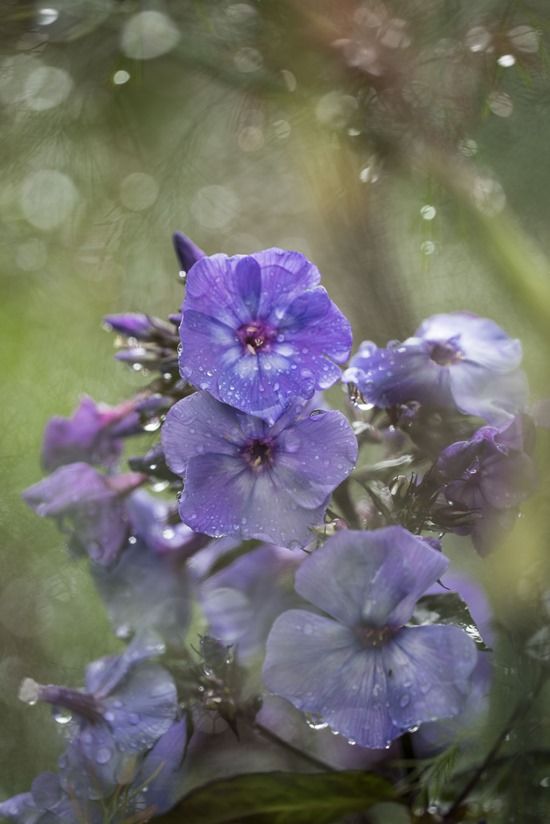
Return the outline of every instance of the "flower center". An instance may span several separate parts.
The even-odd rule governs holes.
[[[237,331],[237,335],[246,353],[254,355],[269,345],[273,336],[273,331],[266,326],[260,321],[252,321],[243,325]]]
[[[246,444],[242,451],[242,453],[246,461],[253,470],[258,471],[267,466],[271,466],[273,462],[274,450],[274,443],[269,439],[255,439]]]
[[[388,642],[395,633],[395,629],[388,627],[379,627],[359,626],[355,628],[356,636],[362,645],[367,648],[376,648],[381,646]]]
[[[463,353],[456,343],[454,337],[445,342],[430,342],[430,359],[441,366],[447,366],[458,362],[463,358]]]

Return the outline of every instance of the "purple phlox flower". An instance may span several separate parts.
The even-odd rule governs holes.
[[[214,397],[243,411],[273,420],[291,400],[309,400],[317,389],[326,389],[340,378],[339,364],[347,359],[351,345],[351,329],[347,320],[320,285],[320,272],[301,254],[273,248],[247,256],[228,257],[220,254],[201,258],[189,271],[180,332],[182,345],[180,368],[182,376],[194,385],[211,393]]]
[[[199,247],[188,237],[184,234],[180,232],[175,232],[172,238],[175,252],[183,272],[187,273],[197,261],[206,256],[206,253]]]
[[[30,792],[20,794],[0,803],[0,817],[4,818],[17,824],[81,824],[85,822],[92,824],[101,824],[103,818],[98,808],[88,802],[68,797],[62,789],[58,775],[52,772],[46,772],[37,776],[32,784]]]
[[[94,581],[105,603],[112,623],[118,637],[127,637],[133,632],[142,628],[154,628],[171,646],[179,645],[183,642],[190,619],[192,588],[185,561],[187,557],[205,544],[208,539],[196,533],[180,522],[171,524],[169,518],[170,508],[166,503],[141,490],[128,499],[128,510],[133,533],[116,564],[106,568],[96,566],[93,570]]]
[[[274,620],[282,611],[298,604],[298,599],[293,590],[293,573],[302,560],[302,554],[272,545],[265,545],[246,553],[204,581],[200,588],[200,599],[209,627],[209,633],[224,643],[234,645],[239,661],[249,661],[262,650],[270,628]]]
[[[460,527],[463,533],[471,533],[476,547],[483,555],[490,549],[491,522],[495,525],[501,524],[504,529],[514,520],[516,507],[532,493],[536,485],[536,471],[532,458],[524,450],[524,444],[529,450],[531,437],[531,422],[519,416],[503,428],[488,426],[478,429],[468,441],[460,441],[450,445],[441,453],[436,466],[437,477],[447,502],[459,509],[470,511],[479,516],[473,520],[472,524]],[[514,510],[513,514],[506,510]]]
[[[60,467],[47,477],[23,491],[23,499],[40,516],[54,518],[62,528],[70,533],[70,546],[73,551],[88,553],[91,559],[98,564],[107,565],[113,562],[124,545],[128,536],[129,524],[125,509],[124,498],[144,482],[145,476],[138,473],[129,473],[118,475],[103,475],[86,463],[79,462]]]
[[[253,538],[290,547],[306,544],[310,537],[309,528],[321,523],[331,491],[351,473],[357,454],[357,441],[346,418],[336,411],[314,413],[304,417],[296,417],[294,410],[289,410],[272,425],[260,418],[251,416],[219,402],[205,392],[198,392],[175,404],[167,415],[162,431],[162,442],[168,464],[172,471],[184,477],[184,488],[180,502],[180,518],[195,530],[214,536],[234,535],[243,538]]]
[[[369,532],[343,531],[335,535],[302,563],[296,575],[296,592],[326,614],[322,615],[302,609],[285,612],[275,622],[267,642],[267,653],[263,672],[265,684],[270,691],[288,700],[300,710],[314,714],[348,739],[368,748],[384,748],[405,731],[424,722],[457,715],[463,706],[469,678],[477,659],[475,644],[462,629],[452,625],[407,626],[417,601],[430,585],[440,577],[448,566],[447,558],[401,527],[387,527]]]
[[[50,472],[63,465],[84,461],[89,463],[110,466],[119,458],[122,447],[121,436],[126,434],[124,430],[135,425],[139,420],[135,410],[133,401],[127,401],[115,407],[99,404],[89,397],[83,397],[78,407],[71,418],[55,416],[48,422],[44,434],[41,459],[44,470]]]
[[[71,742],[67,750],[60,760],[61,783],[66,792],[93,797],[105,796],[116,783],[116,773],[123,753],[139,754],[150,748],[170,727],[176,716],[178,708],[176,688],[171,675],[160,665],[149,660],[164,652],[164,644],[156,633],[146,632],[137,636],[121,654],[102,658],[87,665],[84,690],[52,685],[39,685],[31,679],[24,679],[20,692],[21,699],[29,703],[46,702],[53,705],[55,716],[65,722]]]
[[[423,724],[415,735],[415,752],[426,754],[440,750],[454,742],[464,747],[471,743],[472,736],[478,733],[482,722],[489,708],[489,695],[492,678],[492,655],[488,650],[478,654],[476,665],[470,677],[467,696],[462,712],[456,717]],[[481,585],[464,574],[455,573],[443,575],[442,583],[452,591],[458,593],[467,606],[485,642],[491,646],[493,637],[492,614],[485,590]],[[440,595],[449,592],[438,583],[429,588],[426,594]]]
[[[112,771],[111,782],[105,786],[97,782],[98,776],[90,774],[90,763],[83,754],[72,750],[61,759],[63,764],[61,776],[51,772],[40,774],[33,782],[30,792],[19,795],[0,803],[0,816],[21,824],[103,824],[107,810],[112,824],[148,819],[168,811],[179,799],[182,780],[182,767],[187,741],[187,720],[183,718],[172,723],[142,759],[127,755],[125,762],[119,753],[116,771]],[[103,799],[103,805],[90,799]]]
[[[363,342],[343,376],[344,382],[356,384],[366,401],[380,407],[389,407],[415,401],[426,405],[444,408],[457,408],[462,412],[480,417],[495,425],[504,423],[524,408],[527,395],[526,377],[520,367],[522,352],[520,341],[511,338],[493,321],[463,311],[447,314],[434,315],[423,322],[412,337],[403,342],[391,341],[386,348],[379,348],[370,341]]]

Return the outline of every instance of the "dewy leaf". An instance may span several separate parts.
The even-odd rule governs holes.
[[[344,772],[304,774],[278,772],[250,774],[211,783],[192,791],[167,815],[161,819],[172,824],[225,824],[250,821],[274,824],[331,824],[347,814],[366,810],[376,803],[394,800],[396,792],[387,781],[370,772]]]
[[[416,625],[439,624],[453,624],[462,628],[476,644],[479,650],[490,651],[484,642],[480,632],[471,614],[467,605],[457,593],[451,592],[437,595],[432,594],[423,596],[417,604],[410,623]]]

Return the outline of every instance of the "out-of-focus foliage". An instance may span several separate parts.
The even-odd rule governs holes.
[[[114,403],[138,386],[138,376],[110,362],[111,343],[98,324],[102,315],[126,309],[164,314],[177,309],[182,298],[169,238],[173,229],[185,229],[206,251],[247,252],[274,245],[300,250],[315,260],[335,301],[347,313],[358,336],[381,342],[411,334],[419,319],[434,312],[464,309],[491,316],[524,343],[533,398],[549,396],[550,274],[549,264],[550,116],[549,74],[550,12],[546,0],[363,0],[261,0],[239,3],[216,0],[52,0],[49,4],[4,0],[0,12],[0,104],[2,111],[0,282],[4,392],[0,419],[3,492],[0,510],[2,540],[0,702],[2,717],[0,788],[7,794],[23,788],[56,757],[54,748],[42,731],[48,720],[44,709],[27,710],[16,701],[18,681],[29,674],[41,681],[74,682],[85,661],[114,649],[107,623],[84,570],[68,558],[60,535],[23,508],[20,491],[37,479],[41,430],[52,413],[69,414],[82,391]],[[536,674],[523,657],[526,641],[550,619],[548,536],[548,438],[539,437],[540,490],[506,544],[481,563],[459,545],[456,552],[487,585],[507,644],[497,651],[497,670],[487,742],[501,730],[517,695],[528,694]],[[543,820],[550,788],[548,694],[517,730],[512,745],[523,755],[498,785],[498,807],[484,812],[520,822]]]

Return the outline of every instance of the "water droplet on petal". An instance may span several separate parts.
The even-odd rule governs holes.
[[[107,747],[100,747],[97,752],[95,758],[96,762],[101,765],[107,764],[110,760],[113,754],[111,749]]]

